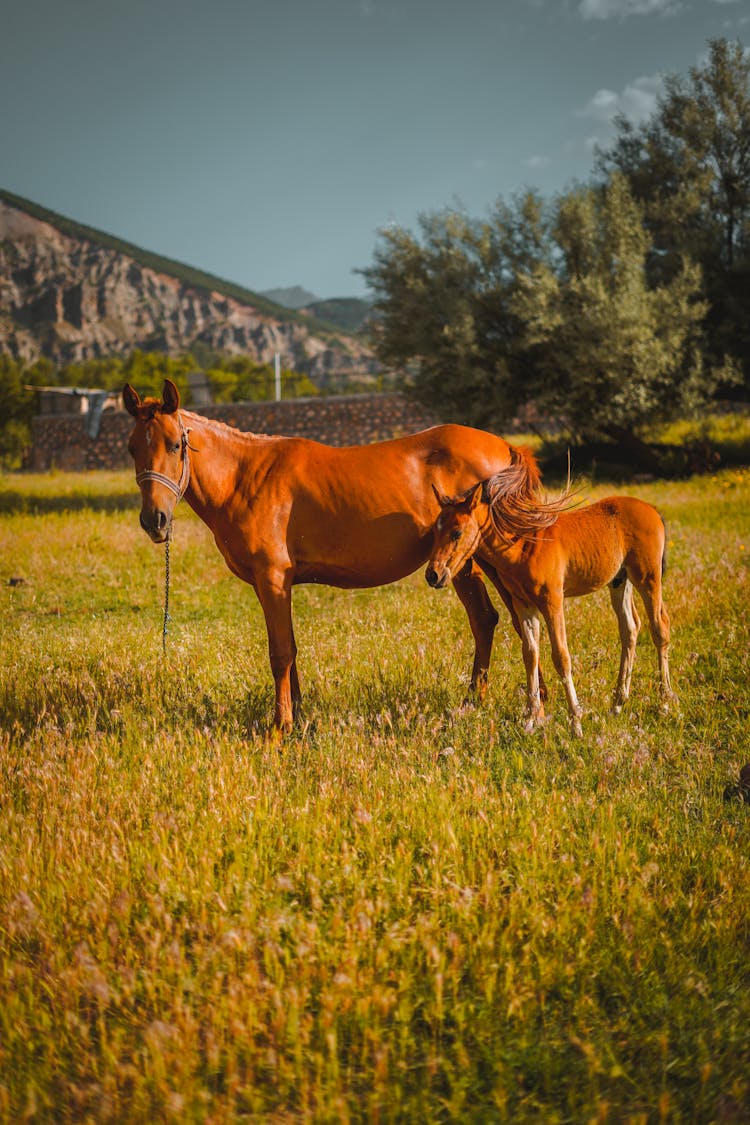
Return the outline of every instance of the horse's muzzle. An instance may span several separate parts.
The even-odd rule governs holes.
[[[140,514],[140,524],[143,529],[155,543],[162,543],[166,541],[169,536],[172,516],[160,509],[152,509],[148,511],[142,510]]]
[[[440,575],[432,566],[428,566],[425,576],[427,582],[432,588],[439,589],[444,587],[449,579],[449,571],[445,570]]]

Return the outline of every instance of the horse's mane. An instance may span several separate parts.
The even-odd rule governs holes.
[[[181,413],[187,420],[194,419],[203,427],[222,436],[245,439],[273,441],[277,439],[278,435],[272,435],[241,430],[229,424],[213,418],[187,410],[181,409]]]
[[[511,447],[511,462],[507,467],[483,482],[482,501],[487,504],[494,530],[503,537],[524,538],[551,527],[556,521],[560,513],[571,507],[575,490],[571,488],[570,477],[561,495],[553,499],[541,495],[541,475],[534,455],[528,447]]]

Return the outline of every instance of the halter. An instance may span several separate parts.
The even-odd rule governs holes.
[[[136,474],[136,482],[139,486],[143,481],[152,480],[165,486],[175,494],[178,502],[184,495],[187,489],[190,477],[189,447],[189,437],[190,429],[184,427],[180,413],[178,419],[181,437],[181,451],[183,462],[180,480],[176,483],[166,475],[150,469],[144,470]],[[165,656],[169,617],[170,550],[171,526],[165,544],[165,566],[164,607],[162,637],[162,651]]]
[[[181,416],[178,414],[181,436],[182,472],[179,482],[175,483],[171,478],[154,470],[146,469],[136,474],[136,482],[139,486],[144,481],[152,480],[165,486],[174,493],[178,501],[183,497],[188,487],[190,476],[190,465],[188,452],[190,448],[189,443],[189,437],[190,430],[184,427]]]

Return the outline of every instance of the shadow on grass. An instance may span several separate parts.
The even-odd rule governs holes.
[[[0,491],[0,514],[11,515],[25,514],[39,515],[77,511],[85,511],[112,512],[138,509],[141,502],[140,494],[136,491],[106,495],[94,492],[88,493],[77,492],[73,494],[47,495],[36,493],[24,493],[16,490]]]
[[[724,418],[694,425],[690,430],[668,440],[646,440],[643,447],[649,454],[647,461],[640,458],[637,451],[612,441],[593,441],[573,445],[568,437],[546,435],[536,455],[547,482],[564,483],[568,472],[568,455],[573,476],[584,474],[592,479],[628,482],[649,479],[679,479],[750,465],[750,430],[745,413],[739,411]]]

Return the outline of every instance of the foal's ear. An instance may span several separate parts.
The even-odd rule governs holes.
[[[173,413],[179,408],[180,400],[180,394],[178,388],[171,379],[167,378],[165,381],[162,396],[162,404],[161,409],[162,413],[169,414]]]
[[[432,483],[432,488],[436,498],[441,508],[444,508],[451,505],[454,502],[448,496],[440,492],[434,483]]]
[[[467,498],[468,508],[470,512],[475,510],[482,498],[483,488],[482,482],[479,482],[472,490]]]
[[[132,416],[137,417],[138,408],[141,404],[140,396],[129,383],[124,386],[122,393],[123,403],[126,409]]]

